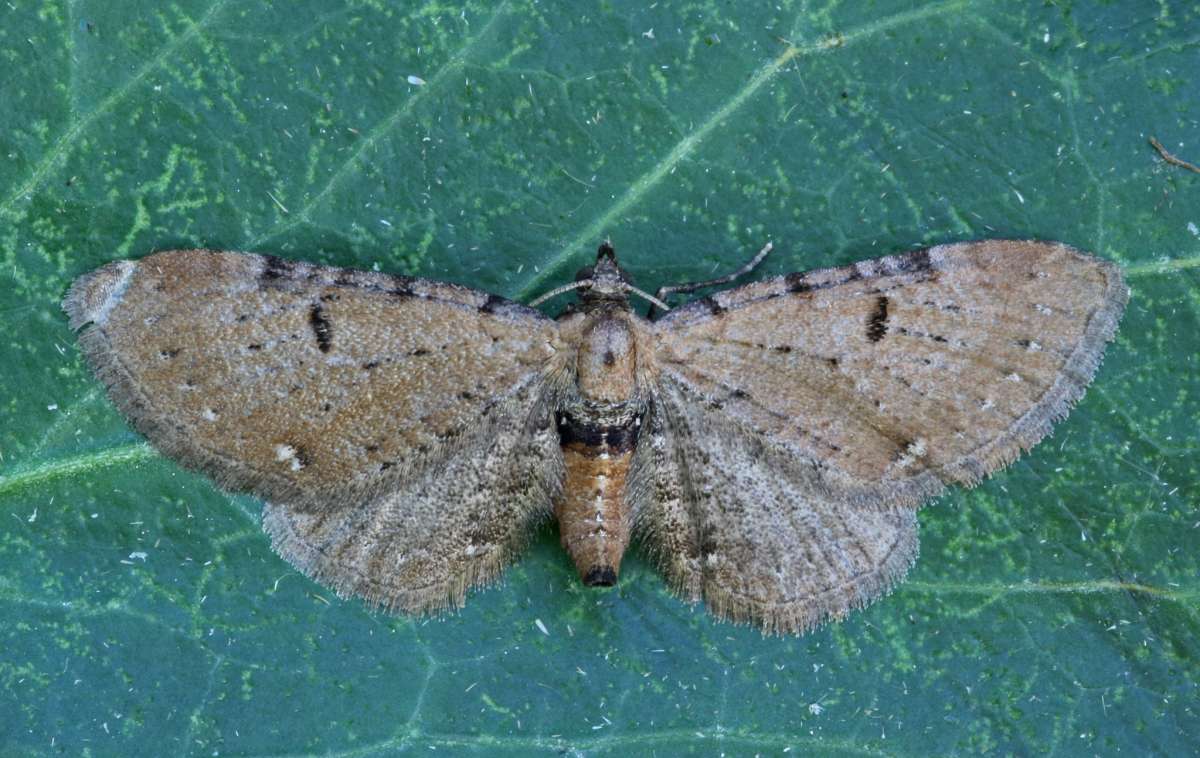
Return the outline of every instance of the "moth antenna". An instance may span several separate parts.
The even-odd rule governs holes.
[[[564,293],[583,287],[589,287],[593,285],[593,280],[589,278],[558,287],[536,298],[528,304],[528,307],[536,307],[547,300]]]
[[[626,291],[635,294],[649,302],[654,306],[664,311],[670,310],[670,306],[660,299],[631,285],[626,283],[623,287]]]
[[[737,270],[729,274],[709,280],[661,287],[656,294],[657,298],[664,299],[669,293],[685,293],[708,287],[729,283],[748,273],[758,266],[773,249],[773,242],[767,242],[753,258]],[[647,314],[647,318],[654,319],[655,313],[653,306]]]

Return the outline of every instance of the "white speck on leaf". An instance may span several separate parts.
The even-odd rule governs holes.
[[[535,618],[535,625],[544,635],[549,636],[549,631],[540,618]]]
[[[425,80],[417,76],[413,75],[407,75],[407,82],[412,85],[416,86],[420,86],[426,84]]]

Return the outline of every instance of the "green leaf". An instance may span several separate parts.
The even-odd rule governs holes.
[[[5,323],[0,374],[0,738],[4,754],[370,754],[435,749],[483,754],[778,753],[785,749],[826,754],[1188,754],[1200,740],[1200,485],[1200,175],[1163,161],[1146,139],[1200,163],[1200,79],[1196,78],[1200,8],[1190,3],[756,3],[526,2],[411,7],[379,2],[9,2],[0,6],[0,269]],[[183,245],[238,249],[454,280],[525,300],[569,279],[608,235],[642,288],[710,276],[741,263],[770,238],[777,248],[757,276],[838,264],[936,242],[989,237],[1057,238],[1123,264],[1134,294],[1118,335],[1089,394],[1052,438],[974,491],[954,490],[921,514],[923,553],[908,582],[868,609],[801,638],[763,638],[674,599],[644,559],[631,557],[615,590],[585,590],[549,530],[497,586],[473,593],[461,614],[420,622],[376,615],[311,583],[274,555],[258,526],[259,502],[227,495],[162,458],[130,432],[81,361],[58,302],[72,278],[112,259]]]

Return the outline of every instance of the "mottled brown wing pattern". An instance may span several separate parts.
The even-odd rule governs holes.
[[[913,509],[863,508],[853,512],[844,501],[820,488],[817,477],[798,475],[788,452],[770,445],[723,410],[671,384],[662,385],[644,443],[647,450],[663,451],[637,471],[645,490],[635,527],[673,589],[692,601],[704,599],[718,617],[757,623],[765,633],[797,633],[865,605],[903,577],[916,559],[918,547],[916,515]]]
[[[972,485],[1037,442],[1084,392],[1123,309],[1128,294],[1117,268],[1065,246],[1033,242],[989,241],[946,246],[746,285],[699,300],[650,323],[626,310],[627,283],[606,244],[583,287],[575,331],[503,298],[450,284],[226,252],[174,251],[113,263],[78,279],[63,302],[88,360],[125,416],[164,453],[230,487],[265,497],[264,526],[281,554],[315,579],[393,610],[424,612],[462,604],[467,588],[494,577],[561,497],[565,470],[559,426],[580,439],[567,441],[606,463],[588,466],[570,528],[590,538],[607,518],[628,518],[676,590],[735,620],[752,620],[771,632],[798,632],[872,601],[908,570],[918,550],[915,507],[949,483]],[[606,419],[628,405],[643,428],[627,472],[611,453],[638,434]],[[622,482],[620,499],[604,500],[608,485]]]
[[[117,261],[77,280],[64,303],[74,329],[89,325],[80,338],[86,357],[126,417],[164,453],[234,489],[252,492],[271,501],[267,522],[286,556],[312,573],[333,578],[335,585],[405,609],[418,610],[462,598],[460,584],[495,573],[489,561],[508,550],[477,545],[479,558],[456,567],[451,559],[420,582],[445,585],[446,590],[392,594],[333,575],[332,563],[314,554],[340,542],[332,534],[367,525],[388,534],[373,533],[369,556],[346,570],[370,572],[399,557],[379,554],[379,547],[436,553],[432,531],[454,515],[414,515],[435,507],[472,514],[477,524],[462,539],[487,538],[507,547],[537,518],[549,512],[549,493],[558,486],[554,450],[545,444],[549,420],[544,408],[543,373],[558,332],[554,322],[533,310],[482,292],[427,280],[317,266],[257,255],[191,250],[159,253],[138,261]],[[459,505],[460,493],[431,481],[429,473],[449,470],[509,501]],[[530,461],[551,458],[538,468]]]
[[[1036,443],[1083,393],[1115,328],[1128,296],[1118,267],[1062,245],[1035,242],[989,241],[941,246],[838,268],[784,276],[722,292],[673,311],[660,320],[658,360],[663,382],[674,383],[724,408],[745,424],[794,452],[803,466],[819,465],[824,485],[857,500],[909,506],[937,492],[943,483],[974,484]]]
[[[691,561],[660,561],[675,586],[694,596],[702,594],[718,612],[781,631],[797,631],[870,601],[905,571],[916,551],[915,521],[905,513],[951,483],[974,484],[1036,443],[1082,394],[1120,317],[1128,295],[1118,268],[1065,246],[1032,242],[990,241],[942,246],[839,268],[788,275],[719,293],[677,309],[659,320],[657,407],[668,453],[640,472],[639,528],[653,549],[662,538],[673,543],[659,555],[691,555]],[[788,545],[812,552],[788,562],[780,557]]]
[[[559,496],[563,473],[563,460],[548,403],[531,397],[532,388],[524,387],[500,403],[463,441],[460,451],[444,463],[363,504],[331,511],[304,511],[268,502],[264,509],[263,524],[278,551],[301,570],[344,595],[356,595],[392,611],[427,612],[463,605],[467,589],[495,578],[525,544],[537,525],[550,516],[550,502]]]

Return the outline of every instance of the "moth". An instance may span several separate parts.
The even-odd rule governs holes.
[[[278,553],[317,582],[391,611],[423,615],[462,605],[468,589],[495,579],[551,515],[584,585],[613,586],[631,539],[642,545],[676,593],[726,619],[755,623],[767,633],[799,633],[871,602],[903,577],[918,555],[916,508],[951,484],[972,486],[1041,440],[1081,396],[1117,326],[1128,296],[1119,267],[1059,243],[987,240],[942,246],[745,284],[667,310],[666,296],[733,278],[644,293],[633,285],[607,242],[575,281],[537,300],[571,291],[578,299],[556,318],[488,292],[420,278],[328,267],[269,256],[205,250],[176,250],[110,263],[74,281],[63,304],[88,362],[123,415],[165,455],[233,490],[264,498],[263,525]],[[666,311],[653,319],[634,312],[629,295],[643,296]]]

